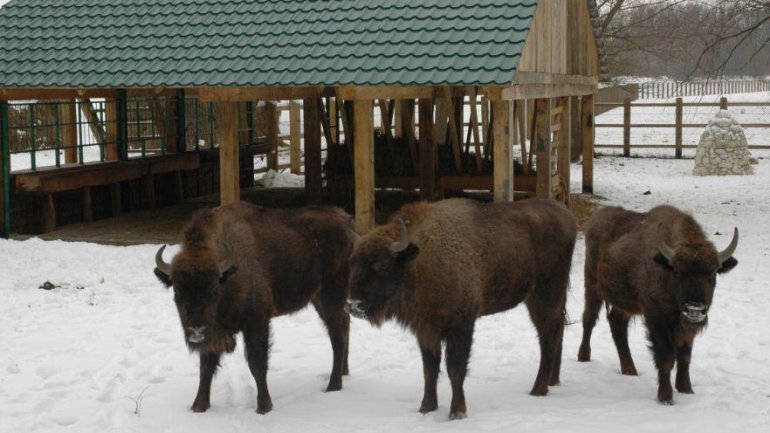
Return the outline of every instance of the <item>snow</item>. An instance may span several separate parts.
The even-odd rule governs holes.
[[[268,379],[275,410],[264,416],[256,414],[256,389],[239,345],[234,355],[225,356],[212,388],[212,408],[203,415],[189,411],[198,385],[198,359],[186,350],[171,294],[151,273],[158,244],[123,247],[33,239],[24,241],[0,240],[0,342],[0,432],[207,432],[211,431],[330,432],[564,431],[587,432],[614,430],[641,432],[676,429],[703,432],[765,432],[770,424],[770,299],[768,293],[770,238],[766,223],[770,208],[770,152],[753,152],[758,161],[752,176],[693,177],[691,160],[625,158],[602,156],[595,160],[595,194],[600,203],[644,210],[665,202],[693,212],[720,250],[726,246],[735,225],[741,230],[737,269],[719,278],[709,328],[696,339],[691,370],[695,395],[675,394],[676,406],[660,406],[656,401],[657,379],[640,320],[631,323],[630,344],[640,376],[622,377],[606,320],[601,318],[592,338],[593,362],[576,362],[581,333],[584,240],[580,235],[574,256],[568,311],[572,323],[565,332],[561,385],[553,387],[547,397],[529,397],[539,358],[536,335],[524,307],[478,320],[466,389],[469,418],[451,422],[447,419],[451,390],[444,371],[439,380],[439,410],[426,416],[418,413],[423,386],[420,356],[413,336],[391,322],[379,329],[359,320],[352,320],[350,351],[351,375],[344,378],[341,392],[323,393],[331,367],[331,347],[320,320],[312,309],[272,320],[273,343]],[[580,165],[574,165],[572,191],[579,191]],[[46,280],[60,287],[49,291],[38,289]],[[178,250],[171,246],[167,258]]]

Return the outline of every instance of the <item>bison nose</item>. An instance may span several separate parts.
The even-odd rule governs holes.
[[[200,343],[205,340],[205,334],[206,326],[199,326],[195,327],[191,326],[187,328],[188,332],[188,341],[192,343]]]
[[[363,301],[348,301],[345,306],[344,309],[347,313],[357,318],[362,319],[366,317],[366,312],[364,306]]]

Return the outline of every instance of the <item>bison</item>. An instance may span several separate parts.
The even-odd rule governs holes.
[[[350,260],[350,299],[346,308],[353,316],[366,319],[376,327],[388,319],[394,319],[414,333],[421,351],[424,370],[424,395],[419,411],[426,414],[437,409],[437,388],[442,342],[446,344],[446,367],[453,391],[449,419],[458,419],[467,416],[463,385],[467,370],[476,318],[511,309],[523,301],[537,330],[540,344],[540,366],[531,395],[546,395],[549,386],[559,382],[562,341],[565,323],[565,304],[573,249],[576,237],[576,222],[569,210],[555,201],[534,199],[507,204],[486,204],[467,199],[449,199],[429,204],[424,202],[403,206],[388,222],[356,241]]]
[[[333,365],[327,391],[336,391],[342,388],[342,375],[348,373],[348,360],[349,315],[343,310],[347,299],[348,258],[353,246],[349,232],[350,217],[340,209],[328,207],[297,209],[265,209],[242,201],[212,209],[201,210],[195,213],[184,229],[181,250],[169,265],[162,257],[165,245],[157,251],[155,274],[167,287],[173,286],[175,300],[188,348],[200,354],[200,383],[192,408],[196,412],[205,412],[210,406],[210,386],[222,354],[232,352],[236,345],[235,334],[242,331],[248,365],[257,385],[257,413],[264,414],[273,409],[266,380],[271,318],[295,312],[312,303],[327,328],[333,351]]]
[[[670,380],[670,373],[676,362],[677,370],[675,386],[680,393],[693,393],[689,369],[694,338],[707,324],[707,314],[712,304],[717,274],[726,273],[738,264],[733,256],[738,242],[738,229],[735,228],[733,239],[724,251],[718,252],[693,217],[671,206],[657,206],[644,214],[617,207],[610,207],[599,210],[589,219],[586,230],[585,290],[585,307],[583,317],[583,335],[578,357],[578,361],[591,361],[590,339],[603,301],[607,306],[607,317],[620,360],[621,373],[627,375],[636,375],[637,371],[630,353],[627,330],[630,318],[636,315],[643,315],[658,374],[657,400],[664,404],[673,404],[673,392]]]

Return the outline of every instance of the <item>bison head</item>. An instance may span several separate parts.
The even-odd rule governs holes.
[[[373,323],[378,324],[386,317],[387,311],[386,307],[389,301],[404,288],[407,264],[416,257],[419,252],[419,248],[411,242],[409,232],[403,220],[399,219],[399,236],[395,241],[381,232],[376,232],[364,238],[357,238],[353,252],[349,260],[350,271],[349,286],[350,299],[344,309],[354,317],[367,319]]]
[[[669,276],[673,281],[674,295],[682,317],[687,324],[698,325],[704,323],[713,298],[716,281],[716,275],[728,272],[738,264],[737,260],[733,256],[738,244],[738,229],[735,227],[733,239],[726,249],[720,252],[716,251],[710,242],[703,242],[683,243],[673,248],[658,234],[657,245],[658,253],[655,258],[656,262],[667,270]]]
[[[221,286],[236,270],[230,248],[225,244],[226,258],[220,261],[212,250],[205,249],[190,251],[184,251],[176,256],[171,264],[164,261],[162,256],[166,245],[157,250],[155,274],[166,287],[173,287],[175,301],[188,346],[193,349],[204,343],[207,337],[207,330],[211,329],[216,323],[217,306],[220,296]]]

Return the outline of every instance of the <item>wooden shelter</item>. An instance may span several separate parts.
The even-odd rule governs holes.
[[[375,105],[378,109],[387,144],[398,138],[405,141],[416,173],[408,183],[396,176],[381,186],[418,188],[425,199],[436,199],[438,189],[492,189],[495,201],[512,201],[514,188],[513,151],[520,149],[521,159],[532,159],[523,131],[528,130],[536,158],[536,179],[532,187],[538,196],[569,200],[570,138],[583,151],[583,191],[592,191],[593,103],[599,76],[599,53],[591,19],[592,0],[426,0],[418,3],[400,0],[378,4],[347,0],[273,2],[262,0],[227,2],[207,0],[103,0],[99,2],[13,0],[0,10],[0,136],[3,140],[2,215],[5,236],[11,231],[11,194],[23,191],[45,195],[45,208],[53,209],[55,193],[83,189],[83,208],[91,201],[90,188],[109,184],[113,214],[121,211],[121,182],[144,178],[145,194],[154,195],[154,176],[175,173],[168,182],[180,184],[178,172],[200,170],[200,157],[185,144],[190,131],[182,117],[189,97],[214,106],[216,138],[208,143],[219,152],[218,181],[222,204],[239,199],[244,177],[239,173],[244,113],[258,101],[301,100],[307,202],[320,202],[323,188],[322,141],[330,154],[342,152],[341,131],[352,158],[356,229],[362,233],[374,225],[375,159]],[[54,101],[88,105],[61,115],[73,116],[92,111],[91,101],[104,101],[103,109],[84,120],[102,140],[104,151],[99,163],[87,164],[72,158],[54,168],[10,173],[9,105],[18,100]],[[131,130],[129,98],[148,98],[148,105],[165,96],[165,120],[155,123],[163,132],[158,156],[132,159],[128,155]],[[476,159],[479,176],[466,176],[461,173],[465,100],[472,106],[465,146]],[[452,176],[436,176],[438,145],[446,146],[458,171]],[[481,155],[491,158],[492,173],[481,173]],[[483,119],[478,118],[477,104],[483,104]]]

